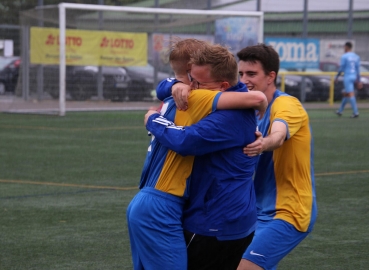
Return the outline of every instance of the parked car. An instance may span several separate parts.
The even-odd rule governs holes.
[[[16,56],[12,57],[0,57],[0,94],[5,94],[5,92],[9,92],[14,93],[17,84],[19,73],[20,61],[21,63],[20,57]]]
[[[139,101],[147,99],[152,99],[151,92],[155,89],[154,80],[154,67],[149,63],[145,66],[108,67],[102,67],[103,81],[103,97],[107,99],[119,101],[128,98],[129,101]],[[97,95],[97,83],[98,67],[92,66],[77,66],[79,67],[74,67],[72,71],[67,72],[67,89],[73,99],[78,100],[85,100]],[[171,76],[167,73],[158,71],[157,76],[157,82],[158,82]]]
[[[339,67],[339,63],[333,62],[320,62],[320,66],[319,64],[320,70],[327,72],[337,72]]]
[[[361,66],[362,66],[367,70],[369,70],[369,61],[362,61],[360,62]]]
[[[93,96],[97,96],[98,90],[98,75],[99,69],[95,66],[85,66],[81,67],[75,67],[71,74],[72,78],[67,79],[68,90],[72,98],[76,100],[84,100],[89,99]],[[130,84],[130,79],[125,69],[121,67],[109,67],[103,66],[102,69],[103,95],[104,99],[117,100],[123,100],[126,96],[126,92]]]
[[[330,76],[322,75],[306,75],[312,80],[313,86],[313,93],[311,96],[313,101],[327,101],[329,98],[329,93],[331,84],[331,80]],[[320,69],[316,68],[317,69],[306,69],[306,72],[315,72],[319,73],[320,72],[324,72]]]
[[[66,66],[66,91],[72,99],[81,101],[86,100],[98,95],[98,76],[99,68],[96,66]],[[102,66],[103,97],[104,99],[117,100],[123,100],[126,96],[126,92],[130,83],[130,79],[125,69],[121,67],[108,67]],[[59,98],[59,66],[48,66],[44,68],[44,91],[50,94],[55,99]]]
[[[306,95],[306,101],[327,101],[329,97],[330,84],[331,84],[330,80],[330,76],[322,75],[302,75],[310,79],[312,83],[312,89],[311,93],[308,94],[310,95]],[[317,69],[309,68],[304,71],[309,72],[314,72],[318,73],[323,71],[319,69]],[[301,71],[303,70],[293,69],[289,69],[289,71]]]
[[[53,65],[45,65],[43,68],[43,84],[44,92],[48,93],[53,99],[59,99],[59,66]],[[30,70],[30,79],[31,91],[36,91],[37,87],[37,76],[38,68],[35,64]],[[66,68],[66,92],[70,93],[69,92],[73,78],[72,74],[73,74],[74,67],[68,66]]]
[[[303,77],[298,75],[285,75],[284,78],[285,88],[285,92],[301,100],[301,86]],[[305,101],[311,100],[310,99],[312,92],[313,85],[312,81],[308,78],[305,78]],[[281,84],[281,75],[278,75],[277,80],[277,86],[280,90]],[[279,72],[288,72],[288,70],[284,69],[280,69]]]
[[[124,67],[127,73],[130,78],[130,85],[128,88],[128,97],[130,101],[135,101],[147,99],[152,99],[151,92],[155,89],[156,85],[154,85],[154,67],[149,63],[145,66],[130,66]],[[157,83],[167,78],[171,77],[169,73],[158,71],[157,74]]]
[[[152,92],[155,88],[154,83],[154,67],[148,63],[146,66],[114,67],[102,66],[103,98],[118,101],[127,99],[131,101],[138,101],[148,99],[152,100]],[[66,92],[73,100],[86,100],[98,95],[98,76],[99,68],[96,66],[66,66]],[[48,93],[51,97],[55,99],[59,98],[59,66],[53,65],[44,66],[44,91]],[[32,88],[36,89],[37,67],[32,67],[30,75]],[[172,76],[168,73],[158,71],[157,82]]]

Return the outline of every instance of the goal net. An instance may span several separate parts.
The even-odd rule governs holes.
[[[8,111],[22,110],[18,107],[24,106],[23,112],[53,112],[63,116],[67,111],[95,109],[122,109],[124,105],[133,108],[155,99],[154,89],[158,82],[173,75],[168,62],[168,48],[172,39],[191,37],[227,46],[234,53],[246,46],[256,44],[263,41],[263,12],[242,12],[215,10],[195,10],[127,7],[63,3],[56,6],[45,6],[22,12],[20,16],[21,32],[21,62],[18,82],[15,92],[14,101],[8,104]]]

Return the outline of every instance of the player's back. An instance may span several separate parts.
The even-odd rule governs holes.
[[[360,58],[356,53],[352,52],[346,52],[342,57],[341,63],[343,71],[345,76],[349,76],[354,75],[356,76],[359,70]]]
[[[143,168],[139,188],[150,187],[156,188],[163,173],[163,168],[165,168],[167,163],[168,163],[167,158],[168,154],[170,151],[168,148],[164,147],[152,136]],[[161,113],[169,120],[173,121],[175,117],[176,107],[173,98],[169,98],[164,101],[161,109]],[[161,191],[168,192],[165,189]]]
[[[255,141],[256,119],[254,110],[221,110],[213,113],[209,117],[209,123],[202,121],[202,128],[198,130],[202,137],[213,139],[216,144],[215,149],[224,144],[224,148],[201,156],[196,156],[190,186],[190,197],[184,211],[184,229],[201,235],[216,236],[229,240],[247,236],[253,230],[256,219],[256,214],[254,188],[252,178],[255,169],[256,157],[249,157],[243,153],[243,146]],[[217,129],[212,130],[212,123],[217,123]]]
[[[189,155],[185,156],[180,155],[161,144],[155,138],[154,137],[150,144],[141,177],[140,188],[149,187],[180,197],[186,197],[187,180],[191,173],[194,157]],[[189,109],[185,111],[176,110],[175,104],[172,97],[168,97],[163,101],[163,105],[161,109],[161,114],[167,119],[162,119],[156,120],[166,127],[169,122],[173,122],[179,125],[190,125],[195,123],[207,115],[216,108],[216,101],[220,95],[220,91],[198,90],[191,93],[189,100]]]

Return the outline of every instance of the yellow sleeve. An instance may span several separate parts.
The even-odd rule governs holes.
[[[287,138],[289,138],[295,134],[301,127],[301,126],[307,118],[307,114],[305,110],[302,105],[297,98],[289,96],[278,96],[273,103],[271,109],[270,118],[271,128],[273,121],[281,121],[285,123],[287,127]]]
[[[215,109],[213,105],[215,106],[214,101],[216,97],[221,91],[201,90],[193,90],[190,94],[188,100],[188,109],[185,111],[179,111],[177,110],[176,114],[175,121],[174,121],[176,125],[184,126],[188,126],[196,123],[200,120],[205,117],[209,114]]]

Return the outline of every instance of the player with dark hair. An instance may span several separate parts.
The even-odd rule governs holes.
[[[362,84],[360,81],[360,69],[359,71],[360,63],[360,57],[356,53],[352,52],[352,42],[346,42],[344,48],[345,53],[342,55],[338,72],[336,76],[335,81],[337,81],[341,73],[344,72],[344,87],[343,98],[340,107],[336,112],[337,116],[341,116],[345,107],[346,103],[349,101],[351,105],[353,112],[351,118],[355,118],[359,117],[359,112],[357,106],[355,94],[354,87],[356,81],[358,89],[362,89]]]
[[[244,253],[238,269],[247,270],[276,269],[278,263],[312,231],[317,214],[314,173],[313,140],[308,115],[299,100],[281,91],[276,88],[276,80],[279,68],[279,54],[271,47],[264,44],[260,44],[244,48],[237,53],[239,60],[239,79],[246,84],[249,89],[263,92],[268,100],[268,108],[262,119],[257,122],[260,132],[256,133],[259,139],[244,148],[244,153],[250,156],[259,156],[254,179],[258,221],[253,240]]]

